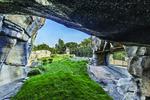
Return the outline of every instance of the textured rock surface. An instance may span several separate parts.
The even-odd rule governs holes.
[[[8,54],[13,46],[15,45],[16,41],[16,39],[13,39],[6,36],[0,36],[0,45],[1,43],[0,48],[1,48],[0,51],[0,64],[1,66],[6,59],[8,55]]]
[[[115,67],[99,66],[92,66],[90,65],[88,70],[89,72],[90,77],[100,84],[108,94],[112,96],[114,100],[144,100],[144,97],[142,97],[142,98],[137,95],[138,89],[138,88],[135,81],[132,77],[128,72],[126,68],[119,67]]]
[[[143,97],[143,95],[149,97],[150,95],[150,70],[149,72],[150,68],[150,62],[149,51],[149,47],[132,46],[126,46],[125,49],[129,58],[129,63],[128,70],[133,76],[135,80],[135,84],[132,85],[136,85],[138,87],[137,92],[140,98],[141,94]],[[93,47],[93,54],[94,52],[93,61],[94,62],[93,65],[105,65],[105,61],[107,60],[106,55],[107,55],[106,51],[110,49],[111,51],[111,47],[109,48],[105,48],[108,47],[104,44],[106,44],[106,41],[103,43],[102,44],[103,40],[99,40],[96,38],[92,41],[94,42],[93,44],[94,46]],[[120,46],[118,44],[114,43],[113,44],[109,44],[114,47],[116,46]],[[125,89],[126,92],[126,87],[123,86],[123,88],[121,85],[120,89],[121,91]],[[125,81],[123,84],[125,85]],[[124,94],[122,91],[122,95]],[[101,55],[104,54],[105,56]],[[108,51],[109,53],[111,52],[109,51]],[[129,80],[124,80],[127,81]],[[96,44],[95,46],[94,44]],[[119,70],[118,72],[120,72]],[[126,95],[128,95],[127,93]]]
[[[21,66],[25,66],[27,63],[27,59],[29,55],[30,51],[30,46],[32,41],[28,41],[29,39],[33,39],[36,34],[37,30],[43,25],[44,21],[44,19],[42,18],[29,16],[13,15],[2,15],[1,17],[2,21],[1,19],[0,35],[1,47],[0,45],[1,57],[0,55],[2,61],[1,62],[1,63],[5,63],[11,65]]]
[[[128,67],[129,72],[136,78],[142,79],[141,80],[141,88],[142,92],[141,90],[142,95],[149,96],[150,96],[150,55],[148,55],[149,51],[149,47],[129,47],[128,45],[127,49],[126,49],[130,59],[130,65]]]
[[[23,84],[24,80],[25,79],[21,79],[14,81],[10,83],[0,86],[0,100],[10,100],[10,98],[16,94],[19,90]]]
[[[109,61],[110,53],[115,52],[113,51],[121,50],[123,49],[123,45],[121,43],[106,41],[108,40],[102,40],[97,37],[93,36],[92,37],[92,46],[93,54],[92,61],[91,61],[93,65],[107,65],[105,66],[109,65]]]
[[[39,50],[35,51],[32,51],[29,58],[28,63],[27,67],[28,66],[34,67],[40,63],[38,63],[38,59],[40,59],[46,57],[50,57],[51,56],[51,52],[47,50]]]
[[[19,42],[13,47],[12,48],[9,53],[6,59],[5,63],[8,64],[18,66],[22,66],[20,65],[25,66],[27,63],[27,59],[28,61],[27,56],[28,52],[26,46],[27,48],[27,43],[25,42]]]
[[[13,82],[15,80],[21,79],[26,77],[26,75],[25,71],[24,66],[17,66],[19,67],[8,65],[3,65],[3,66],[0,73],[0,86]]]
[[[93,65],[107,65],[106,59],[107,55],[105,52],[102,51],[107,50],[111,48],[107,48],[107,44],[108,46],[107,41],[101,40],[98,38],[94,36],[92,36],[92,46],[93,54],[92,61],[91,61]]]
[[[31,50],[32,42],[36,36],[38,29],[41,28],[45,21],[45,19],[43,18],[31,16],[13,15],[1,15],[0,18],[0,92],[4,92],[0,94],[0,99],[9,97],[12,95],[20,88],[21,84],[19,86],[17,82],[14,82],[14,81],[25,78],[26,76],[26,66]],[[11,84],[9,85],[4,85],[6,84]],[[7,89],[4,91],[3,90],[3,89]]]
[[[28,1],[22,0],[1,0],[0,3],[0,13],[18,14],[22,14],[42,16],[53,20],[63,24],[69,27],[75,28],[82,31],[86,32],[90,34],[93,34],[101,38],[116,41],[126,42],[131,43],[135,43],[150,44],[150,39],[149,35],[150,29],[150,17],[149,19],[150,13],[150,2],[147,0],[121,0],[123,1],[115,0],[108,0],[110,1],[102,0],[71,0],[73,1],[65,0],[32,0]]]
[[[138,45],[143,44],[150,45],[150,38],[149,34],[150,30],[150,2],[147,0],[124,0],[120,1],[116,0],[108,0],[110,1],[102,0],[72,0],[71,2],[68,0],[10,0],[0,0],[0,14],[16,14],[33,15],[42,16],[53,20],[63,24],[69,27],[77,29],[96,36],[102,39],[110,40],[114,41],[123,42],[126,44],[134,44]],[[41,18],[28,16],[17,16],[19,15],[12,16],[8,15],[0,16],[0,59],[1,65],[4,63],[11,65],[25,65],[27,61],[28,55],[30,48],[30,46],[27,41],[32,37],[41,26],[39,23],[41,22]],[[133,75],[142,79],[142,93],[146,96],[150,96],[149,88],[150,84],[149,58],[149,47],[138,47],[129,47],[127,51],[130,58],[129,72]],[[20,55],[13,59],[18,59],[17,62],[9,59],[7,56],[13,56],[12,52],[13,53],[17,52],[12,50],[22,50],[26,52],[20,52],[16,55]],[[98,62],[106,60],[105,53]],[[95,59],[99,59],[99,53],[96,52]],[[18,47],[19,44],[27,44],[24,49],[23,45]],[[105,64],[107,61],[100,63],[101,64]]]

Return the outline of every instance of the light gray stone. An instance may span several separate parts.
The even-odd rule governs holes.
[[[8,54],[13,46],[16,44],[16,39],[13,39],[6,36],[0,36],[0,63],[3,63],[6,59],[8,55]]]
[[[18,90],[22,84],[23,80],[21,83],[19,83],[15,81],[23,79],[26,77],[27,71],[26,65],[30,54],[31,50],[32,43],[36,36],[38,29],[42,27],[45,21],[45,19],[43,18],[33,16],[17,15],[1,15],[0,18],[0,100],[3,99],[9,99],[9,97],[15,94]],[[1,87],[2,85],[2,89]]]
[[[135,56],[138,48],[137,46],[125,46],[125,49],[127,53],[127,55],[129,58]]]
[[[136,55],[140,56],[144,56],[146,52],[146,47],[139,47],[137,51]]]
[[[130,72],[133,76],[134,74],[135,80],[138,76],[141,80],[140,84],[139,82],[136,84],[139,84],[139,89],[142,95],[145,96],[149,97],[150,95],[150,57],[149,52],[150,48],[148,47],[137,47],[139,48],[131,47],[127,47],[130,49],[128,49],[130,52],[127,52],[129,56],[130,55],[132,51],[133,52],[135,53],[129,57],[131,57],[130,61],[130,65],[128,67],[129,72]],[[136,54],[135,52],[136,50]]]
[[[141,65],[143,57],[134,56],[130,62],[130,64],[128,68],[129,72],[133,75],[140,77],[142,76],[143,70],[142,66]]]
[[[26,73],[23,67],[24,66],[16,66],[18,67],[10,65],[6,65],[4,64],[1,70],[0,75],[0,86],[10,83],[19,79],[25,78],[26,77]]]
[[[27,49],[28,49],[26,45],[27,45],[27,42],[17,42],[17,44],[13,47],[12,48],[9,53],[5,62],[6,64],[18,66],[25,66],[27,63],[27,59],[28,61],[27,56],[28,52]]]
[[[148,96],[146,97],[150,97],[150,70],[146,70],[143,72],[142,79],[142,87],[141,85],[143,95]]]

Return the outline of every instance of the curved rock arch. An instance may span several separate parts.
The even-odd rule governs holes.
[[[124,1],[117,1],[109,0],[111,1],[100,0],[102,1],[96,0],[73,0],[70,2],[69,0],[65,1],[59,0],[32,0],[28,1],[20,0],[19,1],[15,0],[1,0],[0,3],[0,13],[5,14],[17,14],[30,15],[34,15],[51,19],[67,26],[73,28],[86,32],[86,33],[95,35],[103,39],[111,40],[119,42],[127,42],[131,44],[150,44],[149,40],[150,38],[148,35],[150,30],[149,26],[150,20],[149,21],[150,11],[150,4],[148,0],[143,0],[137,1],[139,0],[131,1],[130,0]],[[135,34],[138,37],[134,38]]]
[[[147,0],[139,0],[129,1],[131,0],[123,1],[113,1],[100,0],[102,1],[96,0],[72,0],[71,2],[68,0],[65,1],[61,0],[32,0],[28,1],[22,0],[1,0],[0,3],[0,13],[3,14],[13,14],[30,15],[34,15],[47,18],[63,24],[68,27],[77,29],[86,33],[94,35],[102,39],[119,42],[121,42],[127,45],[136,45],[149,46],[150,44],[150,38],[149,34],[150,30],[150,17],[149,19],[150,13],[150,2]],[[146,48],[143,54],[137,52],[141,50],[141,47],[134,47],[129,54],[133,61],[131,65],[133,69],[137,64],[140,66],[142,71],[145,71],[140,76],[133,72],[134,75],[141,77],[143,77],[145,81],[142,83],[150,85],[148,84],[150,84],[148,75],[150,74],[149,69],[149,47],[144,47]],[[8,34],[2,34],[1,38],[1,42],[3,39],[6,43],[7,44],[11,44],[4,50],[8,50],[9,47],[13,47],[16,42],[16,37],[14,36],[10,36],[11,38],[15,38],[10,40]],[[146,91],[145,96],[150,96],[149,92],[150,88],[146,85],[145,89]],[[135,60],[135,58],[141,59],[141,63],[140,64],[138,60]],[[4,62],[2,57],[0,62]],[[3,52],[0,53],[4,54]],[[3,46],[0,47],[3,48]]]

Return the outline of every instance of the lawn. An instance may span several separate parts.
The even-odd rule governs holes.
[[[66,58],[60,60],[60,57],[59,60],[55,59],[52,63],[46,64],[43,66],[45,70],[46,71],[42,74],[31,77],[29,80],[27,80],[21,89],[12,99],[13,100],[112,100],[112,98],[106,94],[102,88],[95,82],[90,79],[87,73],[86,64],[88,63],[85,61],[72,61]]]

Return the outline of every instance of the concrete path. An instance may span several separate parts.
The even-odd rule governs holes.
[[[118,66],[108,66],[110,67],[106,66],[95,66],[89,65],[88,67],[88,71],[91,78],[100,84],[103,89],[115,100],[139,100],[139,96],[137,95],[137,91],[138,89],[136,83],[133,79],[131,75],[128,73],[127,68]]]
[[[24,79],[21,79],[17,80],[13,82],[0,86],[0,100],[10,100],[10,97],[14,96],[19,90],[23,84],[25,80]]]

